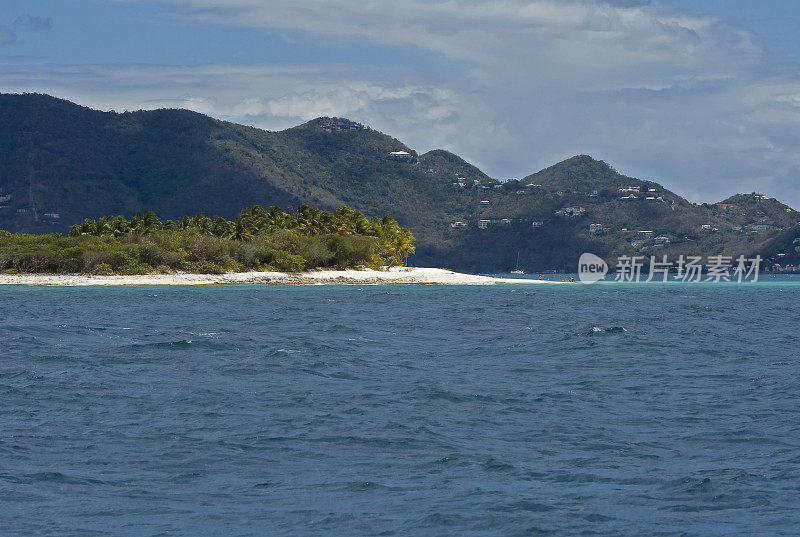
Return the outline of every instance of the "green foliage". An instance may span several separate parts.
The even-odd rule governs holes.
[[[230,249],[227,241],[214,236],[204,235],[200,235],[191,240],[187,246],[190,254],[190,259],[194,261],[208,261],[215,264],[221,265],[225,265],[231,262],[231,258],[229,254]]]
[[[92,268],[91,273],[98,275],[110,275],[114,273],[111,267],[108,263],[99,263]]]
[[[333,262],[337,266],[346,268],[366,264],[371,261],[373,255],[379,251],[379,246],[377,238],[360,235],[349,235],[345,236],[335,235],[330,235],[325,237],[329,251],[333,252]],[[395,262],[395,256],[390,254],[388,260],[390,265]]]
[[[198,262],[193,265],[194,272],[201,274],[224,274],[228,272],[225,267],[217,263],[205,260],[203,260]]]
[[[290,253],[283,250],[271,250],[269,254],[270,255],[269,266],[281,272],[301,272],[305,267],[305,261],[302,256]]]
[[[329,248],[324,239],[318,236],[305,238],[299,245],[299,253],[304,259],[308,266],[315,267],[324,267],[331,266],[337,254]]]
[[[153,267],[148,264],[139,262],[134,260],[132,260],[127,263],[119,268],[117,272],[122,275],[142,275],[149,274],[153,272]]]
[[[163,224],[153,212],[138,214],[129,221],[122,216],[109,216],[94,220],[86,220],[72,227],[67,238],[58,234],[36,235],[0,233],[0,271],[76,273],[144,275],[155,271],[163,273],[185,270],[201,273],[214,274],[244,270],[273,270],[295,272],[318,267],[339,267],[397,265],[413,248],[413,236],[390,217],[368,219],[362,214],[347,207],[340,207],[335,214],[302,204],[292,215],[275,206],[265,210],[258,206],[244,209],[233,222],[220,217],[210,218],[202,214],[182,218],[178,223],[168,220]]]

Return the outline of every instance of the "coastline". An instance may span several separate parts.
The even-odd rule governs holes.
[[[53,274],[0,274],[0,285],[88,286],[179,285],[269,284],[280,285],[337,284],[417,284],[462,285],[525,284],[559,284],[564,283],[533,279],[499,278],[459,273],[445,269],[416,267],[392,267],[382,271],[368,269],[358,270],[321,270],[298,273],[268,272],[249,272],[218,274],[191,274],[187,273],[167,274],[155,274],[128,276],[118,275]]]

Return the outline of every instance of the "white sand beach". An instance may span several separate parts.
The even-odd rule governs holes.
[[[65,274],[0,274],[0,285],[48,285],[71,286],[146,285],[208,285],[231,284],[423,284],[460,285],[527,284],[558,284],[563,283],[533,279],[499,278],[459,273],[440,268],[402,267],[393,267],[380,271],[368,269],[358,270],[322,270],[299,273],[265,272],[253,272],[229,273],[220,275],[179,273],[175,274],[153,274],[136,276]]]

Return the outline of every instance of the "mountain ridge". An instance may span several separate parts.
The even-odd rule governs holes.
[[[85,218],[152,210],[165,219],[198,212],[232,218],[242,207],[255,204],[289,207],[305,203],[330,210],[345,204],[372,216],[391,214],[418,237],[418,252],[414,262],[475,271],[498,271],[512,268],[518,250],[527,269],[569,268],[584,250],[608,256],[638,252],[669,251],[672,246],[692,244],[706,252],[755,252],[795,225],[792,209],[775,201],[740,193],[729,198],[737,208],[693,204],[657,183],[625,176],[606,163],[583,154],[572,157],[518,180],[499,182],[459,156],[440,149],[420,154],[395,138],[344,118],[323,117],[277,132],[223,121],[180,108],[118,113],[99,111],[42,94],[0,94],[0,144],[7,149],[0,157],[0,201],[0,228],[12,231],[62,231]],[[643,242],[625,233],[651,228],[671,241],[666,245]],[[603,225],[603,232],[588,232],[591,223]],[[770,227],[751,234],[752,226]],[[564,208],[585,209],[576,215]]]

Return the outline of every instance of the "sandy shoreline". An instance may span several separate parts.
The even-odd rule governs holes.
[[[393,267],[385,271],[366,270],[324,270],[299,273],[260,272],[231,273],[220,275],[192,274],[155,274],[135,276],[110,276],[71,274],[36,274],[0,275],[0,285],[42,285],[75,286],[144,285],[208,285],[231,284],[430,284],[453,285],[487,285],[508,283],[515,284],[557,284],[562,282],[551,282],[532,279],[498,278],[458,273],[444,269],[434,268],[419,268]]]

